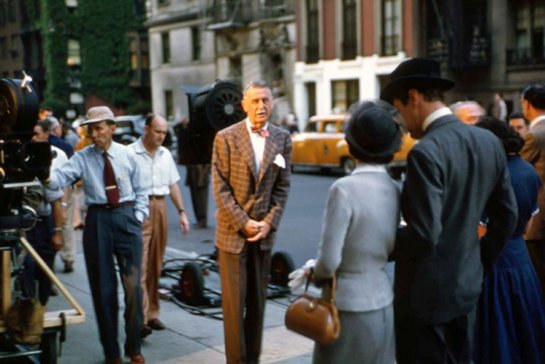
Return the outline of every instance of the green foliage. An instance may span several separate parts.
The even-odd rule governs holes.
[[[67,44],[67,32],[66,23],[68,15],[64,0],[42,0],[41,4],[42,14],[39,25],[41,30],[43,49],[44,47],[44,59],[46,86],[44,93],[44,101],[58,104],[68,104],[69,93],[68,78],[66,63],[68,53]],[[60,110],[55,109],[56,114],[60,112]]]
[[[94,94],[115,105],[124,107],[130,104],[132,96],[132,91],[129,85],[130,77],[130,56],[128,31],[136,27],[135,18],[133,10],[133,1],[125,0],[110,0],[106,1],[86,0],[80,0],[78,9],[79,15],[83,21],[79,22],[82,27],[80,41],[82,65],[81,79],[84,95]]]

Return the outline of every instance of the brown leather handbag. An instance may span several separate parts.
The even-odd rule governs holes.
[[[308,277],[305,287],[304,293],[296,298],[290,305],[287,310],[285,316],[285,324],[288,329],[311,339],[321,344],[326,345],[333,343],[340,336],[340,322],[337,309],[334,302],[335,298],[336,284],[336,280],[334,276],[329,287],[324,286],[324,297],[314,297],[308,293],[308,288],[311,277]]]

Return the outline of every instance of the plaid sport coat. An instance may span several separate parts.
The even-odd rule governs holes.
[[[256,167],[254,154],[249,133],[243,120],[217,133],[214,141],[212,163],[212,174],[213,192],[217,207],[216,214],[216,247],[225,252],[239,254],[247,241],[242,229],[250,218],[259,221],[263,220],[270,224],[272,228],[270,234],[264,239],[259,242],[261,250],[270,250],[274,244],[275,234],[284,211],[290,186],[290,171],[292,144],[289,134],[284,130],[269,123],[268,127],[269,135],[266,139],[264,153],[259,172]],[[283,167],[278,160],[282,159],[286,162]]]

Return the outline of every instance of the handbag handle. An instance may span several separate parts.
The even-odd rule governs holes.
[[[336,276],[334,273],[333,275],[330,279],[326,280],[326,281],[325,285],[329,285],[330,286],[329,293],[329,297],[323,298],[329,301],[330,303],[334,303],[335,299],[336,291]],[[312,269],[311,268],[310,273],[307,277],[305,285],[304,293],[306,294],[308,290],[311,279],[312,281],[312,277],[314,274],[314,270]]]

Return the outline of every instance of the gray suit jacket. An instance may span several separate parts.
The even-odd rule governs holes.
[[[395,285],[396,300],[406,303],[408,312],[419,321],[432,324],[443,323],[466,314],[474,308],[480,294],[483,272],[493,264],[514,228],[517,218],[516,204],[506,165],[506,155],[498,138],[486,130],[464,124],[451,114],[438,119],[429,126],[424,136],[413,148],[408,156],[406,180],[402,191],[402,210],[407,226],[398,230],[394,255],[396,262]],[[489,218],[487,232],[480,242],[477,233],[478,222],[484,212]]]
[[[330,188],[322,226],[322,237],[314,273],[317,281],[329,278],[336,272],[337,282],[336,304],[339,310],[357,312],[377,310],[389,305],[393,299],[393,292],[389,278],[385,270],[389,255],[393,250],[399,218],[399,190],[383,167],[381,171],[376,171],[378,166],[373,166],[371,170],[358,166],[352,175],[337,180]]]
[[[266,140],[264,153],[259,172],[256,167],[254,154],[248,131],[244,120],[218,132],[214,140],[212,166],[212,179],[214,196],[217,204],[216,217],[216,246],[221,250],[231,253],[240,253],[246,242],[246,238],[241,230],[250,218],[259,221],[263,220],[270,224],[272,229],[268,237],[260,242],[260,248],[266,250],[271,249],[274,242],[275,232],[279,224],[287,199],[290,185],[291,139],[287,132],[269,123],[268,129],[269,135]],[[285,166],[279,166],[278,159],[284,159]]]

